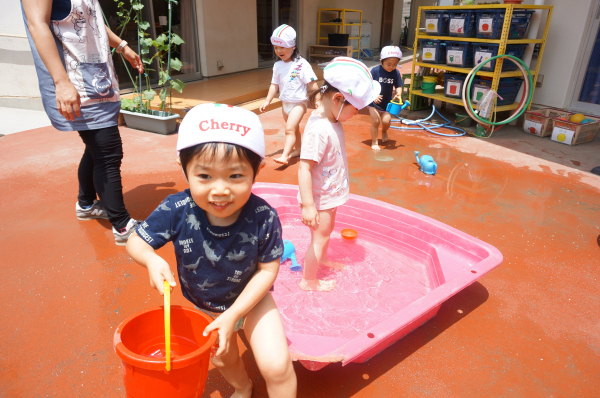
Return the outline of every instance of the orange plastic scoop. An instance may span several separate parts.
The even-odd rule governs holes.
[[[357,236],[357,231],[353,229],[342,229],[341,232],[342,237],[345,239],[351,240],[356,238]]]

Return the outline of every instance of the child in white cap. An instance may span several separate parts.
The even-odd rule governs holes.
[[[299,191],[298,198],[302,211],[302,222],[310,228],[311,242],[305,257],[303,278],[299,285],[304,290],[332,291],[335,281],[316,280],[318,266],[323,266],[339,270],[344,269],[344,265],[332,262],[327,259],[327,251],[330,237],[335,225],[336,208],[349,200],[349,184],[348,165],[345,147],[345,139],[342,123],[357,114],[358,110],[365,107],[376,99],[380,92],[380,84],[374,81],[368,69],[362,62],[346,57],[336,57],[324,70],[325,84],[322,88],[321,105],[309,118],[305,130],[301,151],[298,177],[299,181]],[[310,101],[314,100],[316,93],[311,93]]]
[[[381,65],[374,67],[371,71],[374,80],[377,80],[381,86],[381,94],[369,106],[369,111],[371,118],[371,127],[372,149],[376,151],[380,150],[378,143],[378,131],[380,124],[382,127],[382,143],[388,142],[388,130],[390,126],[392,115],[386,111],[387,106],[390,101],[401,97],[401,89],[403,82],[397,66],[403,54],[398,46],[387,46],[382,49],[380,56]]]
[[[251,193],[252,186],[258,173],[263,166],[265,145],[263,128],[257,115],[241,108],[217,104],[203,104],[195,107],[185,116],[181,124],[177,143],[178,159],[189,185],[185,191],[168,196],[138,228],[128,241],[126,249],[134,260],[148,269],[151,287],[156,288],[161,296],[164,279],[174,288],[176,283],[168,262],[155,252],[169,241],[173,243],[179,279],[183,295],[200,310],[216,319],[205,329],[205,334],[218,329],[218,348],[211,359],[212,363],[235,389],[234,397],[251,397],[252,385],[239,354],[237,335],[238,329],[244,329],[260,371],[266,382],[269,395],[273,397],[296,397],[296,378],[278,310],[270,292],[278,272],[283,246],[280,223],[276,210],[265,201]]]
[[[300,54],[296,46],[296,31],[290,26],[285,24],[278,27],[273,33],[271,39],[275,52],[280,59],[274,64],[272,81],[265,102],[260,108],[263,113],[279,90],[279,98],[282,102],[282,113],[286,123],[285,132],[285,140],[283,152],[275,161],[282,164],[288,164],[290,158],[299,156],[301,144],[300,123],[307,109],[307,85],[310,90],[318,90],[317,78],[310,65]]]

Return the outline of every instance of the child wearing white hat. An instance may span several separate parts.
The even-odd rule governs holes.
[[[358,110],[365,107],[376,99],[380,92],[380,84],[374,81],[368,69],[362,62],[346,57],[336,57],[324,70],[325,84],[322,88],[321,105],[309,118],[305,130],[301,150],[298,178],[299,182],[298,200],[302,210],[302,222],[311,229],[311,242],[305,257],[303,278],[299,285],[302,290],[332,291],[335,284],[335,280],[325,281],[316,278],[319,265],[342,271],[344,265],[327,260],[328,243],[335,224],[336,209],[349,200],[349,185],[348,164],[345,147],[344,131],[342,123],[357,114]],[[314,100],[316,93],[311,93],[310,101]]]
[[[382,49],[380,56],[381,65],[374,67],[371,71],[373,78],[379,82],[381,86],[381,94],[373,103],[369,105],[369,111],[371,118],[371,126],[372,148],[375,152],[380,150],[378,143],[378,131],[380,124],[382,127],[382,144],[388,142],[388,136],[387,132],[390,126],[392,116],[386,110],[388,104],[392,99],[401,98],[401,89],[403,82],[397,66],[403,54],[398,46],[387,46]]]
[[[299,126],[302,119],[307,110],[307,85],[310,90],[317,90],[318,86],[316,82],[317,78],[308,62],[301,57],[296,46],[296,31],[290,26],[285,24],[278,27],[273,33],[271,39],[275,52],[280,59],[274,64],[272,81],[265,101],[260,110],[264,112],[279,90],[279,98],[282,102],[282,113],[286,123],[285,132],[285,141],[283,151],[280,157],[274,159],[277,163],[288,164],[290,158],[300,156],[301,138]]]
[[[199,310],[211,316],[214,320],[205,330],[205,335],[214,330],[218,331],[218,346],[210,361],[234,388],[236,397],[251,397],[252,385],[239,354],[237,330],[244,329],[260,371],[266,382],[271,397],[296,397],[296,377],[292,364],[282,323],[274,300],[269,292],[277,276],[283,248],[281,225],[276,210],[265,201],[251,193],[252,186],[259,171],[264,166],[265,144],[263,128],[257,115],[247,110],[229,105],[203,104],[195,107],[185,116],[180,126],[177,144],[178,159],[190,188],[184,191],[168,196],[136,230],[127,243],[127,251],[134,260],[148,269],[151,287],[157,288],[161,296],[164,279],[173,287],[177,286],[168,262],[155,252],[169,241],[173,243],[179,280],[183,295]]]

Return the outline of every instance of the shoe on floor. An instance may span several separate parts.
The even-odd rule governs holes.
[[[113,233],[115,240],[116,245],[120,246],[124,246],[126,245],[130,235],[134,232],[136,228],[142,221],[135,220],[131,218],[125,228],[123,228],[121,232],[117,231],[113,226]]]
[[[77,201],[76,206],[76,215],[79,220],[104,219],[108,219],[108,216],[101,203],[99,200],[95,200],[92,206],[86,209],[81,207]]]

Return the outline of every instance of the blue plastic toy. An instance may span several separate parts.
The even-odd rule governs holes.
[[[403,105],[402,106],[399,102],[391,100],[393,101],[389,102],[386,108],[386,111],[391,114],[395,116],[398,116],[401,111],[407,107],[411,105],[407,99]]]
[[[419,151],[415,151],[415,154],[417,162],[420,166],[423,173],[430,175],[435,175],[437,170],[437,165],[433,158],[431,156],[427,155],[422,155],[419,159]]]
[[[287,260],[290,259],[292,263],[290,267],[291,272],[292,271],[301,271],[302,267],[297,263],[295,252],[295,248],[292,242],[288,240],[283,241],[284,245],[284,249],[283,254],[281,258],[281,263],[282,263]]]

